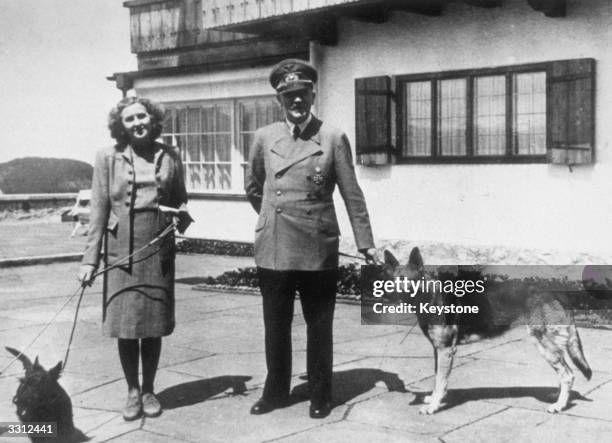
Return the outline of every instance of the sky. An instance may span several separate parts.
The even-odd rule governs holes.
[[[0,164],[15,158],[32,156],[77,159],[92,163],[96,149],[112,144],[106,125],[107,113],[121,98],[121,91],[107,77],[116,72],[137,70],[136,56],[130,53],[129,10],[122,6],[123,0],[0,0]]]

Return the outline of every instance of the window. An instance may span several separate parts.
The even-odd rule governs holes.
[[[244,180],[250,145],[256,129],[282,119],[282,112],[274,97],[239,99],[183,104],[167,104],[168,113],[162,136],[165,143],[174,145],[180,148],[185,170],[185,180],[188,193],[243,194]]]
[[[402,97],[399,123],[401,127],[401,157],[408,160],[415,159],[446,161],[475,160],[508,160],[517,159],[537,161],[546,159],[546,68],[532,70],[512,69],[488,70],[400,77],[397,82]]]

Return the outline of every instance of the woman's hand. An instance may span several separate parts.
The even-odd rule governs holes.
[[[95,275],[96,267],[88,264],[84,264],[80,266],[79,271],[77,277],[80,282],[82,286],[91,286],[95,278],[94,273]]]

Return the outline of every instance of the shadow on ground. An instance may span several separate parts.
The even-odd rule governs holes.
[[[159,393],[158,397],[164,409],[173,409],[197,404],[205,401],[208,399],[231,389],[231,395],[242,395],[247,391],[246,382],[253,378],[249,376],[233,375],[228,375],[184,383],[167,388]]]
[[[383,382],[389,391],[406,392],[404,384],[397,374],[383,371],[379,369],[367,368],[360,368],[343,371],[334,372],[332,382],[333,389],[332,396],[332,407],[339,406],[375,388],[378,382]],[[292,391],[291,397],[298,399],[308,399],[308,382],[295,386]],[[300,379],[307,380],[307,376],[304,376]]]
[[[558,388],[548,387],[539,387],[530,386],[526,387],[484,387],[460,389],[449,389],[446,399],[440,411],[453,408],[462,405],[471,401],[501,399],[531,397],[545,404],[552,404],[557,400],[558,392]],[[573,390],[570,393],[568,406],[566,410],[571,409],[574,405],[573,400],[592,401],[592,400]],[[409,391],[415,395],[411,405],[424,404],[424,396],[431,394],[431,391]]]

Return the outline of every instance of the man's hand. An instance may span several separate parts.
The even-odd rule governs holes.
[[[366,263],[369,264],[382,264],[382,260],[381,262],[378,252],[376,248],[371,248],[367,249],[363,249],[359,251],[365,256]]]
[[[91,286],[95,278],[96,267],[92,265],[86,264],[80,265],[79,271],[77,275],[78,280],[80,281],[82,286]]]

